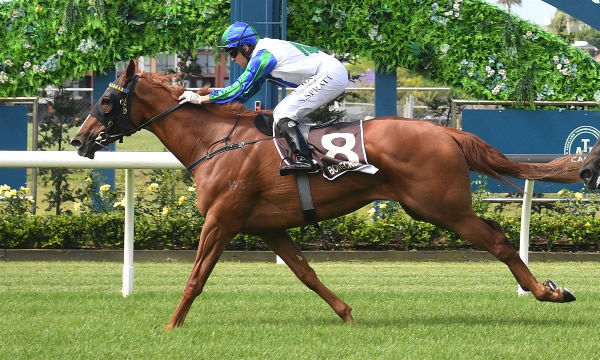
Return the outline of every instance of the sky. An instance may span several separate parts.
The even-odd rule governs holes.
[[[521,6],[511,6],[511,12],[523,19],[538,25],[544,26],[548,25],[555,14],[556,8],[540,0],[522,0]],[[499,6],[496,0],[484,0],[487,2],[496,5],[503,9],[506,9],[506,7]]]

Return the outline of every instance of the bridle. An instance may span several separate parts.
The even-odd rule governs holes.
[[[122,86],[115,82],[110,83],[103,95],[93,107],[91,113],[107,130],[106,132],[101,132],[96,139],[95,143],[103,148],[107,145],[117,140],[122,143],[124,136],[130,136],[168,115],[182,106],[182,104],[176,104],[145,122],[139,125],[135,125],[130,119],[131,109],[131,101],[140,75],[135,75]],[[102,104],[107,98],[110,101],[111,109],[108,113],[102,110]]]
[[[174,111],[180,108],[183,104],[178,103],[174,105],[143,123],[139,125],[135,125],[130,118],[131,102],[139,76],[135,75],[122,86],[118,85],[116,82],[110,83],[103,95],[93,107],[91,113],[107,130],[107,132],[101,132],[95,140],[97,145],[108,150],[105,146],[117,140],[122,143],[124,136],[130,136],[157,121],[165,117]],[[218,144],[223,143],[226,145],[209,152],[206,155],[195,161],[186,167],[190,172],[202,163],[221,153],[242,148],[247,145],[267,140],[272,140],[274,137],[263,138],[249,141],[234,143],[228,143],[232,134],[239,122],[240,116],[238,115],[232,129],[226,136],[210,145],[209,149]],[[109,112],[102,111],[102,104],[107,98],[110,102],[111,108]]]

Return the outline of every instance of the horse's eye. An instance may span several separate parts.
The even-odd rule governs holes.
[[[107,97],[103,97],[101,100],[100,105],[102,111],[106,114],[110,113],[112,110],[112,105],[111,100]]]

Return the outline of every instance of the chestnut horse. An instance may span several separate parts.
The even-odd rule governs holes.
[[[257,113],[249,112],[240,104],[179,105],[177,100],[184,89],[173,85],[162,76],[137,72],[137,64],[131,60],[125,72],[116,83],[111,84],[71,141],[81,156],[93,158],[95,152],[110,143],[144,128],[152,132],[188,168],[213,150],[234,143],[242,145],[229,151],[218,152],[191,170],[197,187],[197,206],[205,221],[201,234],[194,264],[180,303],[166,328],[181,326],[195,298],[201,293],[208,278],[225,247],[237,233],[257,234],[285,262],[299,279],[328,303],[344,322],[352,322],[351,308],[319,280],[303,254],[292,240],[286,229],[306,225],[297,191],[295,176],[279,176],[280,159],[271,140],[256,129],[253,121]],[[506,237],[499,223],[478,217],[473,211],[469,169],[498,178],[507,176],[568,183],[578,181],[578,170],[568,156],[549,163],[519,163],[508,160],[503,154],[472,134],[426,122],[394,117],[381,117],[364,122],[365,149],[370,163],[380,170],[375,174],[349,173],[333,181],[326,180],[320,175],[310,175],[310,181],[317,218],[322,220],[344,215],[378,199],[396,200],[413,218],[431,223],[455,232],[473,244],[488,251],[508,266],[520,286],[531,291],[538,301],[567,302],[575,300],[574,294],[550,281],[538,282]],[[243,187],[230,187],[231,182],[244,183]]]

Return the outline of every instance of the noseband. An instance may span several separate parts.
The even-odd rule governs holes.
[[[151,124],[161,119],[179,108],[182,104],[178,103],[161,113],[147,121],[139,125],[134,124],[131,120],[130,116],[131,112],[131,102],[139,76],[135,75],[129,80],[122,87],[115,82],[110,83],[103,95],[92,108],[91,115],[98,119],[106,129],[106,132],[101,132],[98,136],[96,143],[102,147],[117,140],[123,142],[123,136],[129,136]],[[107,98],[110,102],[111,107],[109,112],[102,111],[102,101]]]

